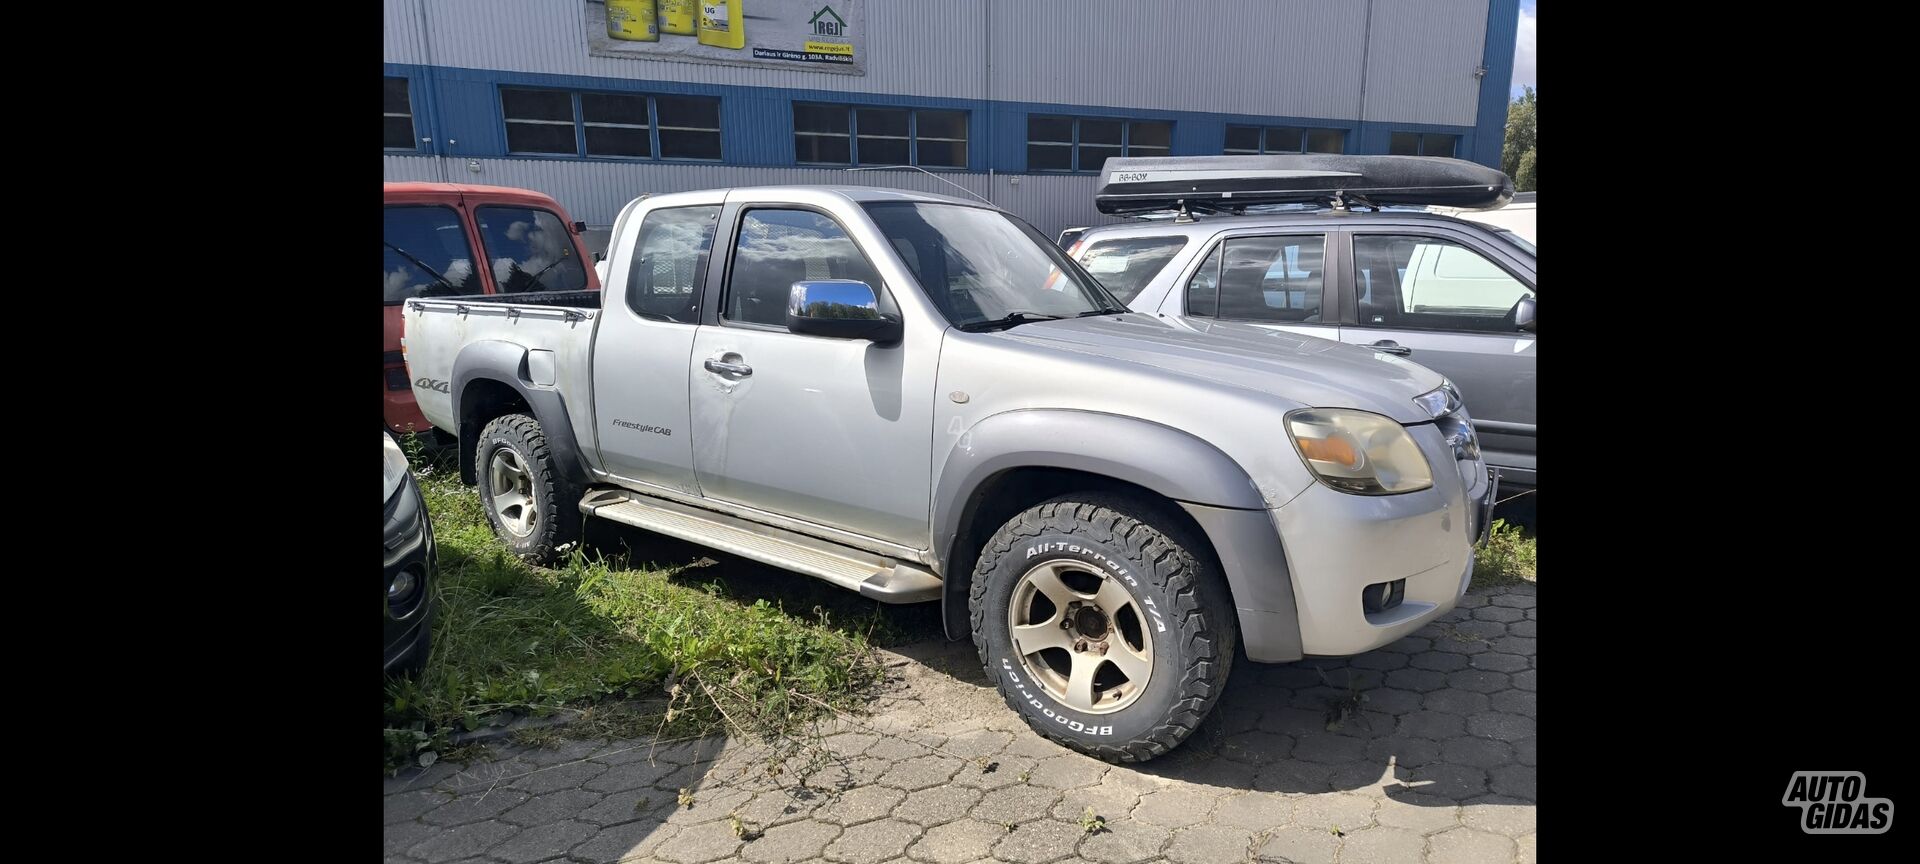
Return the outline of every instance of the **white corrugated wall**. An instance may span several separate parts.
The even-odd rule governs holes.
[[[1480,66],[1485,42],[1488,0],[1372,0],[1373,15],[1368,44],[1368,72],[1364,121],[1474,125],[1481,83],[1474,73]]]
[[[429,63],[417,26],[423,14],[430,23],[431,63],[442,66],[746,86],[836,90],[1028,102],[1346,119],[1359,116],[1364,62],[1368,119],[1467,125],[1475,121],[1471,72],[1480,64],[1488,0],[1049,0],[957,0],[916,2],[866,0],[865,76],[588,56],[585,31],[585,0],[386,0],[386,61],[400,63]],[[987,82],[985,48],[992,32],[992,83]],[[1371,10],[1372,49],[1363,50]]]
[[[1474,121],[1488,0],[1050,0],[865,1],[865,76],[588,56],[584,0],[385,0],[385,59],[395,63],[735,85],[1156,109],[1471,126]],[[763,184],[852,183],[961,194],[946,183],[912,171],[852,172],[827,168],[584,162],[482,158],[471,173],[467,159],[386,155],[386,179],[446,180],[529,187],[551,194],[589,224],[608,225],[623,204],[640,193]],[[1114,221],[1092,209],[1096,176],[941,174],[1019,215],[1045,232]]]

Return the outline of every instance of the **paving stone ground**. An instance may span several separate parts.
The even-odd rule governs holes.
[[[661,745],[647,740],[571,742],[554,749],[508,749],[489,762],[413,770],[385,781],[385,860],[401,864],[467,861],[703,864],[718,861],[884,864],[1235,862],[1532,862],[1535,857],[1534,587],[1527,585],[1491,591],[1475,588],[1454,611],[1408,638],[1357,658],[1236,667],[1221,704],[1180,750],[1140,766],[1110,765],[1072,752],[1032,733],[988,686],[969,642],[908,645],[892,660],[899,677],[871,715],[825,727],[829,765],[802,790],[785,773],[769,778],[757,747],[721,738]],[[1356,691],[1359,708],[1330,728],[1329,709]],[[1088,808],[1105,825],[1090,832],[1082,823]],[[694,796],[690,807],[677,803],[681,787]]]

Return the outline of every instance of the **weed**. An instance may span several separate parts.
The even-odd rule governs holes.
[[[1496,586],[1536,582],[1536,540],[1524,537],[1521,527],[1509,524],[1503,519],[1496,519],[1491,526],[1491,532],[1486,543],[1476,548],[1477,563],[1473,581],[1478,585]]]
[[[807,724],[832,710],[860,708],[882,676],[867,635],[884,621],[867,602],[866,620],[837,620],[830,602],[799,615],[784,609],[780,598],[735,598],[723,578],[701,578],[707,558],[671,567],[635,566],[623,555],[590,555],[580,550],[554,569],[519,562],[492,534],[475,491],[461,484],[446,448],[427,449],[412,435],[406,443],[439,540],[439,572],[433,587],[437,607],[432,655],[420,676],[390,682],[386,690],[387,770],[418,764],[423,753],[445,754],[452,733],[502,725],[520,716],[543,716],[563,708],[585,711],[567,726],[514,735],[522,743],[550,746],[562,737],[630,738],[648,734],[705,735],[722,729],[778,743],[781,763],[802,779],[825,763],[819,754],[808,756]],[[632,707],[631,700],[655,697],[666,691],[666,706]]]
[[[1093,807],[1089,806],[1084,811],[1079,820],[1080,825],[1086,834],[1096,834],[1106,830],[1106,824],[1104,819],[1097,815]]]
[[[1358,678],[1349,670],[1346,692],[1338,696],[1331,697],[1327,700],[1328,708],[1325,715],[1327,731],[1338,731],[1347,719],[1357,715],[1363,702],[1367,701],[1367,696],[1359,689]],[[1333,686],[1327,677],[1324,669],[1316,669],[1322,682],[1329,687]]]
[[[565,740],[565,736],[555,727],[527,728],[516,730],[510,735],[511,740],[516,744],[523,746],[544,749],[555,749]]]
[[[459,763],[463,766],[490,758],[491,754],[489,746],[484,742],[475,741],[450,747],[442,752],[441,758],[446,761]]]
[[[695,802],[695,797],[689,789],[683,787],[678,790],[677,799],[678,806],[685,808],[691,808]]]

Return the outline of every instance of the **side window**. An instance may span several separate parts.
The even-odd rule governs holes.
[[[879,294],[882,290],[879,278],[859,249],[837,222],[814,211],[782,209],[756,209],[748,211],[742,220],[728,280],[725,316],[728,321],[784,327],[792,284],[803,280],[848,279],[866,282]]]
[[[1533,290],[1480,253],[1458,242],[1434,237],[1362,234],[1353,237],[1357,285],[1364,287],[1359,306],[1359,326],[1506,333],[1515,331],[1513,312],[1521,299],[1533,295]]]
[[[1191,316],[1210,317],[1216,315],[1220,264],[1224,243],[1214,248],[1188,282],[1186,293],[1186,315]]]
[[[683,323],[697,323],[698,297],[703,284],[716,225],[719,205],[660,209],[650,212],[642,223],[628,276],[627,300],[631,309],[641,317]]]
[[[1185,237],[1146,237],[1094,242],[1079,257],[1079,263],[1123,303],[1130,303],[1165,267],[1188,242]]]
[[[576,252],[572,236],[558,217],[543,209],[513,206],[482,206],[475,211],[478,227],[498,289],[503,293],[583,290],[587,284],[586,269]]]
[[[1319,322],[1321,313],[1324,278],[1324,236],[1235,237],[1226,241],[1219,283],[1218,318],[1270,322]]]
[[[482,293],[483,289],[474,266],[474,256],[460,217],[451,207],[436,206],[390,206],[385,209],[384,240],[385,304],[398,304],[411,297],[444,296]]]

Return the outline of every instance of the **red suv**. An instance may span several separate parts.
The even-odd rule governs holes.
[[[402,305],[406,298],[553,291],[599,290],[600,282],[582,241],[583,223],[571,221],[564,209],[550,196],[526,189],[444,183],[394,182],[385,183],[384,410],[386,426],[396,433],[431,429],[415,404],[402,346]]]

